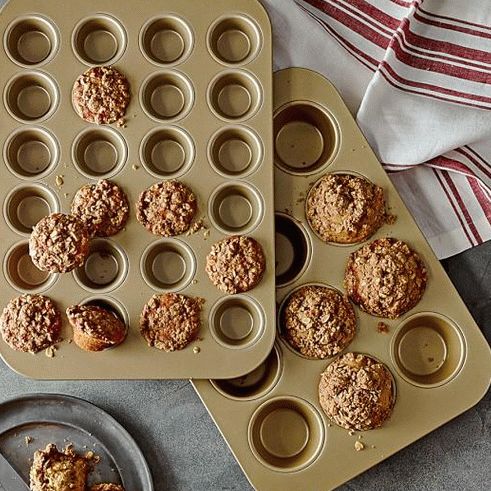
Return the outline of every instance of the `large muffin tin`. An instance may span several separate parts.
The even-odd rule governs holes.
[[[328,285],[343,291],[343,278],[348,256],[361,245],[341,246],[322,242],[310,229],[305,216],[305,198],[313,184],[327,172],[343,172],[361,175],[384,188],[389,212],[397,216],[396,223],[384,225],[372,239],[389,236],[404,240],[421,255],[428,269],[428,286],[423,298],[415,308],[396,320],[384,320],[390,333],[379,333],[376,326],[381,320],[357,309],[358,331],[354,340],[345,351],[365,353],[385,363],[393,374],[397,398],[392,417],[382,428],[362,433],[350,432],[335,425],[323,413],[318,401],[318,384],[321,373],[332,360],[316,360],[305,358],[293,350],[281,336],[281,315],[278,316],[278,335],[274,350],[263,364],[248,375],[231,380],[193,381],[194,385],[251,483],[258,490],[333,489],[458,415],[475,404],[485,394],[490,382],[491,358],[489,346],[359,130],[344,103],[332,85],[320,75],[304,69],[288,69],[276,73],[274,81],[274,106],[277,294],[278,312],[289,295],[301,285],[314,283]]]
[[[129,2],[90,0],[81,2],[13,0],[3,7],[0,18],[3,46],[1,53],[3,102],[0,106],[0,145],[3,149],[2,182],[3,215],[0,224],[3,285],[0,296],[0,305],[23,293],[41,293],[53,298],[63,312],[71,304],[91,302],[104,305],[116,311],[129,326],[127,340],[117,348],[96,354],[86,353],[68,341],[72,334],[65,317],[62,341],[54,358],[16,352],[0,341],[0,353],[9,366],[26,376],[49,379],[227,378],[243,374],[257,366],[269,354],[275,338],[274,275],[274,208],[273,203],[271,30],[268,15],[257,0],[186,2],[176,0]],[[124,231],[111,238],[91,240],[91,252],[84,267],[69,274],[49,276],[35,268],[28,255],[28,237],[33,225],[48,212],[69,212],[74,193],[82,186],[102,178],[112,179],[126,191],[131,205],[130,219]],[[205,298],[200,338],[184,350],[168,354],[148,347],[139,332],[139,314],[151,295],[170,291]],[[198,199],[197,223],[202,216],[208,228],[167,240],[153,236],[136,221],[135,206],[139,193],[157,181],[178,178],[193,189]],[[235,234],[249,234],[261,243],[267,259],[267,270],[259,286],[244,295],[223,295],[211,284],[205,272],[205,259],[214,242]],[[113,65],[128,78],[133,96],[124,121],[108,127],[85,123],[76,113],[70,100],[75,79],[93,65]]]

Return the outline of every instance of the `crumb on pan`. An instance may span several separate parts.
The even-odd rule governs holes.
[[[382,334],[386,334],[390,331],[389,327],[386,323],[382,322],[378,322],[377,327],[377,332]]]
[[[340,356],[331,363],[321,375],[319,386],[319,401],[324,412],[334,423],[346,429],[362,431],[376,428],[382,426],[391,415],[395,401],[395,393],[392,375],[385,365],[366,355],[352,353],[348,353]]]
[[[61,330],[61,315],[55,304],[50,298],[40,295],[22,295],[11,300],[4,309],[0,318],[0,328],[3,339],[14,350],[32,353],[36,353],[46,349],[58,342]]]
[[[266,262],[263,250],[261,246],[255,239],[245,236],[231,236],[220,241],[214,244],[206,259],[206,271],[212,283],[220,290],[226,293],[233,294],[246,292],[252,289],[258,285],[262,278],[266,267]]]
[[[362,247],[355,252],[351,254],[346,269],[344,282],[347,293],[351,300],[369,314],[390,319],[395,319],[414,307],[421,299],[425,290],[427,281],[427,274],[425,266],[420,256],[405,243],[393,238],[382,238],[374,241]]]
[[[88,491],[125,491],[123,487],[121,485],[113,483],[98,483],[100,484],[95,484],[90,487]]]
[[[336,289],[318,285],[308,285],[298,289],[289,297],[282,312],[283,334],[290,345],[297,351],[305,356],[322,359],[336,355],[348,346],[356,334],[356,317],[352,305]]]
[[[204,300],[200,298],[196,298],[174,293],[166,293],[168,294],[155,295],[150,299],[144,307],[140,319],[140,332],[150,347],[154,347],[169,352],[183,349],[192,341],[197,338],[201,325],[201,311]]]

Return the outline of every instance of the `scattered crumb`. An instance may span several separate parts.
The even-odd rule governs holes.
[[[351,430],[348,432],[349,436],[352,436],[356,433],[352,430]]]
[[[122,128],[126,128],[126,122],[125,118],[121,118],[116,121],[116,123],[117,127]]]
[[[392,214],[386,214],[385,219],[386,224],[390,225],[394,224],[397,220],[397,216]]]
[[[64,182],[63,175],[60,174],[55,177],[55,182],[58,187],[59,187],[63,186]]]
[[[433,357],[429,357],[428,360],[430,362],[434,362],[434,358]]]
[[[139,167],[137,164],[133,164],[132,166],[132,170],[136,171],[137,169],[138,171]]]
[[[99,463],[101,459],[99,455],[96,454],[92,451],[90,450],[86,452],[84,456],[86,460],[91,461],[91,463],[96,464],[98,464]]]
[[[386,334],[389,333],[390,330],[388,325],[383,322],[379,322],[376,328],[378,333]]]
[[[363,438],[362,435],[359,435],[358,438],[358,440],[361,440]]]
[[[69,344],[71,344],[73,340],[74,339],[68,339],[67,342]]]
[[[356,441],[354,445],[354,447],[357,452],[361,451],[365,449],[365,445],[361,442],[360,441]]]
[[[375,445],[371,445],[371,448],[374,449],[377,447]]]
[[[332,425],[331,423],[328,423],[327,426],[328,427],[330,428]]]
[[[201,350],[200,347],[196,346],[193,349],[193,353],[196,354],[200,353]]]
[[[197,279],[193,279],[192,282],[193,285],[195,285],[199,282],[198,281]]]
[[[200,218],[200,219],[193,223],[189,229],[186,233],[186,237],[194,234],[202,230],[204,231],[204,235],[206,235],[207,230],[209,234],[209,231],[207,226],[205,223],[204,218]]]
[[[24,441],[25,441],[25,445],[28,446],[33,440],[34,439],[30,436],[25,436]]]
[[[66,200],[69,196],[69,193],[64,193],[63,195]]]
[[[57,348],[56,346],[49,346],[45,351],[46,356],[50,358],[54,358]]]

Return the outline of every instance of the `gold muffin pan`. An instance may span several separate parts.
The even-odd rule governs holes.
[[[298,286],[312,283],[329,285],[342,291],[344,272],[349,254],[358,249],[361,244],[345,246],[323,243],[310,229],[305,216],[305,199],[312,185],[327,172],[343,172],[359,174],[384,188],[389,212],[397,216],[396,223],[384,225],[370,240],[391,236],[405,241],[421,255],[428,269],[428,289],[416,307],[396,320],[385,320],[368,315],[357,308],[358,332],[346,351],[365,353],[385,363],[394,376],[397,399],[392,416],[382,428],[361,433],[348,431],[337,426],[325,416],[318,401],[318,386],[320,375],[332,360],[313,360],[297,354],[281,336],[281,316],[278,316],[278,333],[275,348],[265,362],[246,376],[229,380],[193,381],[196,390],[212,416],[252,485],[259,490],[333,489],[403,448],[476,404],[486,392],[490,384],[491,356],[489,346],[354,121],[335,88],[321,75],[302,69],[287,69],[274,74],[275,179],[277,291],[278,311],[284,301]],[[389,326],[389,333],[378,333],[377,324],[382,320]]]
[[[274,232],[272,122],[271,24],[264,9],[257,0],[186,2],[176,0],[129,2],[90,0],[82,2],[12,0],[1,9],[3,102],[0,106],[0,147],[3,152],[2,194],[3,217],[0,221],[3,286],[0,296],[0,306],[19,294],[41,293],[52,298],[63,312],[71,304],[91,302],[111,308],[128,323],[128,337],[121,346],[98,354],[86,353],[69,341],[72,332],[65,317],[62,338],[54,358],[15,352],[0,340],[0,353],[8,365],[21,374],[40,379],[151,379],[203,377],[228,378],[247,373],[263,361],[273,346],[275,336],[274,275]],[[49,275],[36,269],[28,256],[28,237],[36,221],[51,212],[69,212],[74,193],[82,186],[102,178],[111,179],[124,189],[131,205],[130,218],[124,231],[113,237],[92,240],[90,254],[84,267],[65,275]],[[139,332],[139,314],[151,295],[171,291],[205,298],[200,338],[186,349],[168,354],[148,347]],[[152,235],[137,222],[135,206],[139,193],[157,181],[178,178],[191,187],[199,200],[196,221],[203,217],[208,229],[166,240]],[[235,234],[249,234],[261,243],[267,259],[267,270],[259,286],[243,295],[227,296],[215,289],[205,272],[205,259],[214,242]],[[132,97],[124,123],[101,127],[85,122],[76,114],[71,101],[72,88],[77,77],[93,65],[113,65],[129,79]]]

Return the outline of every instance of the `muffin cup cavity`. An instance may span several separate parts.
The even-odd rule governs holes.
[[[81,132],[76,138],[72,146],[72,159],[79,172],[88,178],[99,179],[112,177],[120,171],[126,163],[128,152],[126,142],[118,132],[111,128],[90,128]]]
[[[213,336],[217,342],[228,348],[243,349],[251,346],[258,341],[264,332],[265,328],[265,318],[263,310],[257,302],[248,296],[242,295],[237,295],[233,297],[222,298],[211,308],[209,325]]]
[[[7,253],[5,257],[3,267],[5,276],[11,286],[21,293],[39,293],[47,290],[54,285],[58,277],[56,274],[50,274],[37,268],[32,261],[29,254],[29,246],[28,241],[24,241],[13,246]]]
[[[194,92],[192,84],[187,77],[182,74],[175,71],[162,71],[151,75],[144,81],[140,93],[140,102],[146,114],[151,118],[159,122],[174,122],[183,119],[190,111],[194,103]]]
[[[60,154],[59,145],[55,137],[45,129],[33,127],[28,127],[16,130],[9,136],[5,144],[3,153],[5,162],[8,168],[13,174],[22,179],[38,179],[44,177],[54,170],[58,163]]]
[[[188,286],[194,277],[196,269],[196,260],[192,249],[182,241],[175,239],[163,239],[155,242],[148,247],[143,254],[141,261],[141,272],[144,279],[150,287],[160,292],[176,292],[181,290]]]
[[[28,15],[17,18],[7,27],[4,37],[4,47],[7,54],[15,63],[23,67],[31,67],[40,66],[49,62],[55,57],[59,47],[59,34],[53,23],[48,19],[38,15]]]
[[[301,223],[289,215],[277,212],[275,215],[275,247],[276,251],[275,255],[276,267],[276,285],[281,288],[294,282],[301,277],[309,265],[312,253],[312,247],[309,235]]]
[[[167,179],[178,177],[186,173],[193,164],[195,157],[195,147],[190,135],[181,128],[173,127],[163,127],[154,130],[147,134],[142,143],[140,149],[140,158],[143,165],[148,172],[154,177]]]
[[[261,398],[273,390],[277,383],[281,375],[282,369],[282,360],[279,346],[275,344],[273,349],[264,362],[251,372],[243,376],[232,379],[220,380],[212,380],[211,383],[219,393],[228,398],[239,401],[253,400]]]
[[[7,84],[4,93],[4,103],[10,115],[19,121],[25,123],[31,123],[43,121],[47,119],[53,115],[57,108],[59,103],[59,90],[55,81],[45,73],[32,71],[21,73],[13,77]]]
[[[220,130],[211,138],[208,150],[208,158],[213,168],[222,176],[236,178],[248,176],[256,170],[262,163],[264,155],[263,146],[260,137],[250,129],[240,126],[231,126]]]
[[[222,120],[235,122],[244,121],[251,118],[258,110],[262,103],[262,91],[258,81],[252,74],[244,71],[227,71],[220,74],[212,81],[208,90],[208,102],[213,112]]]
[[[319,456],[325,441],[325,431],[322,418],[317,410],[308,402],[297,397],[289,396],[283,396],[270,399],[257,408],[249,422],[248,437],[250,447],[255,457],[265,466],[275,471],[286,472],[293,472],[301,470],[309,465]]]
[[[79,59],[83,63],[90,66],[97,65],[107,65],[112,64],[121,58],[126,49],[127,41],[127,37],[125,29],[119,21],[108,15],[100,14],[83,19],[79,22],[74,31],[72,37],[72,47],[75,54]]]
[[[211,53],[220,63],[231,66],[244,65],[252,61],[257,55],[261,49],[262,45],[262,39],[260,31],[254,21],[242,15],[235,15],[223,17],[217,20],[211,27],[208,34],[208,48]]]
[[[108,239],[97,238],[91,240],[89,252],[86,260],[83,266],[75,270],[73,274],[78,284],[87,291],[100,293],[112,291],[119,287],[123,282],[127,276],[129,267],[128,258],[121,246]]]
[[[192,51],[194,42],[192,30],[184,20],[174,15],[167,15],[161,17],[155,18],[148,21],[143,28],[140,37],[140,48],[145,57],[151,62],[157,65],[171,66],[185,61],[189,56]]]
[[[80,302],[80,305],[90,305],[99,307],[111,312],[117,316],[125,325],[127,330],[129,329],[129,317],[125,307],[119,301],[112,297],[105,295],[99,295],[97,296],[92,296],[85,299]]]
[[[258,226],[264,215],[264,208],[263,201],[259,192],[253,186],[243,183],[235,182],[221,185],[211,195],[208,206],[209,210],[209,216],[215,227],[227,234],[242,234],[249,233]]]
[[[20,185],[13,189],[7,196],[4,203],[4,216],[9,226],[16,232],[23,235],[29,235],[34,227],[40,219],[47,215],[60,211],[60,205],[56,194],[45,185],[32,183]]]
[[[274,124],[275,164],[285,172],[295,175],[304,175],[318,172],[331,164],[337,153],[339,145],[339,132],[336,124],[328,112],[312,102],[296,101],[283,106],[274,114]]]
[[[434,313],[418,313],[408,318],[400,324],[392,341],[391,352],[393,361],[400,375],[408,382],[414,385],[425,388],[437,387],[447,383],[457,376],[463,365],[466,355],[466,347],[462,332],[453,321],[440,314]]]

